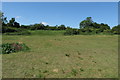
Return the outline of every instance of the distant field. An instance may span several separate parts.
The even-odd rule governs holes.
[[[44,78],[42,77],[49,78],[114,78],[118,77],[118,36],[116,35],[81,35],[69,36],[65,36],[63,35],[64,31],[35,31],[37,32],[32,31],[32,35],[27,36],[9,35],[3,35],[3,43],[19,42],[23,42],[31,48],[31,50],[27,52],[22,52],[7,54],[2,55],[3,61],[2,65],[3,71],[3,75],[2,73],[3,78]]]

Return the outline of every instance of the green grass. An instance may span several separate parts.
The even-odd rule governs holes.
[[[66,30],[57,30],[59,31],[51,30],[36,30],[34,31],[30,31],[32,35],[33,35],[46,36],[46,35],[49,36],[56,36],[63,35],[65,31]]]
[[[15,36],[7,35],[3,35],[3,43],[22,42],[24,43],[31,48],[31,51],[27,52],[20,52],[16,53],[6,54],[2,56],[3,64],[2,62],[3,75],[2,73],[3,78],[52,78],[114,78],[118,77],[118,50],[118,36],[116,35],[84,35],[66,36],[62,35],[64,31],[35,31],[37,32],[32,31],[32,35],[33,33],[34,35],[25,36],[21,35],[13,35]]]

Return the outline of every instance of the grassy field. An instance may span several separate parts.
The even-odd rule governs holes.
[[[42,77],[49,78],[114,78],[118,77],[118,36],[116,35],[84,35],[66,36],[62,35],[64,31],[32,31],[32,35],[27,36],[19,35],[3,35],[3,43],[19,42],[23,42],[31,48],[31,50],[27,52],[21,52],[8,54],[4,54],[2,57],[3,62],[2,66],[3,70],[3,75],[2,73],[3,78],[44,78]]]

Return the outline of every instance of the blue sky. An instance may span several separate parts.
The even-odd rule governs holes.
[[[52,26],[64,24],[64,25],[76,28],[79,28],[79,23],[87,17],[92,17],[93,21],[100,23],[105,23],[112,27],[118,24],[118,3],[116,2],[3,2],[2,5],[2,10],[7,18],[8,16],[8,20],[13,17],[15,17],[17,22],[19,22],[21,24],[28,25],[30,24],[41,23],[41,22],[45,24],[52,25]]]

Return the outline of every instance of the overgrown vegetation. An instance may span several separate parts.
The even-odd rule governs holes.
[[[87,35],[100,34],[120,34],[120,25],[116,26],[111,29],[110,30],[110,26],[107,25],[109,24],[105,24],[103,23],[99,24],[93,21],[91,17],[87,17],[86,19],[81,22],[80,23],[80,29],[74,29],[70,28],[72,29],[67,29],[65,33],[65,35],[79,35],[77,34]]]
[[[73,28],[67,27],[64,25],[63,24],[58,26],[59,25],[53,26],[45,25],[41,23],[37,24],[29,25],[19,25],[21,24],[17,22],[16,23],[15,18],[11,18],[11,20],[7,21],[7,16],[6,18],[2,12],[0,12],[1,16],[0,19],[1,17],[2,23],[2,33],[12,34],[11,33],[11,32],[17,35],[28,35],[31,33],[27,31],[30,30],[65,30],[67,31],[63,34],[66,35],[80,35],[78,34],[82,35],[86,35],[101,34],[120,34],[120,25],[114,26],[111,30],[110,27],[108,24],[103,24],[105,23],[98,24],[98,23],[93,21],[91,17],[87,17],[85,20],[81,21],[79,25],[80,27],[79,29],[75,29]]]
[[[24,51],[26,51],[30,49],[30,48],[23,43],[5,43],[1,45],[2,50],[2,54],[7,54],[15,52]]]
[[[7,32],[3,34],[10,35],[31,35],[31,32],[26,30],[19,32]]]

